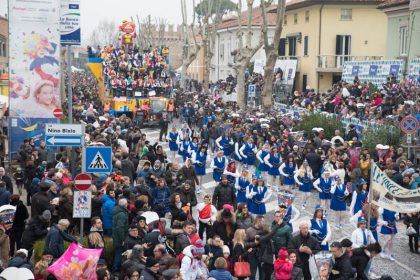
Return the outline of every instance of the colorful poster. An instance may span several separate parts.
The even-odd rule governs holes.
[[[60,21],[61,43],[63,45],[81,45],[80,15],[80,0],[61,0]]]
[[[4,205],[0,207],[0,224],[4,229],[8,230],[12,227],[16,210],[16,207],[11,205]]]
[[[58,123],[58,119],[54,118],[54,119],[28,118],[22,118],[10,117],[10,128],[12,132],[10,135],[10,147],[11,159],[18,159],[20,149],[23,144],[25,139],[33,139],[35,146],[39,146],[41,140],[45,140],[45,129],[46,123]],[[48,148],[49,151],[53,151],[57,149],[54,148]]]
[[[53,113],[54,109],[61,107],[60,92],[60,6],[59,0],[9,0],[9,28],[10,64],[9,68],[10,74],[10,115],[18,117],[45,118],[54,118]]]
[[[353,76],[357,76],[359,73],[359,66],[353,66],[352,69],[352,74]]]
[[[97,279],[96,269],[97,263],[101,255],[102,249],[87,249],[80,246],[75,243],[72,243],[63,255],[57,260],[48,268],[48,272],[52,274],[58,279],[74,279],[93,280]]]
[[[91,216],[91,207],[92,195],[91,191],[74,191],[73,215],[73,218],[90,218]]]
[[[294,196],[293,194],[284,192],[280,192],[278,195],[278,205],[287,205],[285,206],[290,207],[292,204],[294,200]]]
[[[333,259],[332,258],[332,254],[328,252],[320,252],[316,254],[315,255],[315,261],[317,268],[319,274],[320,280],[327,280],[329,277],[330,272],[332,267],[332,263]]]
[[[383,208],[401,213],[409,213],[416,212],[420,211],[420,189],[418,188],[413,190],[404,188],[394,182],[374,163],[372,163],[371,175],[372,177],[372,188],[373,192],[372,197],[372,202],[377,205]]]

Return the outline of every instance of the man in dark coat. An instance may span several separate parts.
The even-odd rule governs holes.
[[[132,161],[130,160],[129,155],[127,152],[123,153],[123,159],[121,162],[121,167],[122,175],[125,176],[126,176],[130,179],[130,183],[133,183],[136,175],[136,170]]]
[[[215,188],[212,199],[212,203],[217,209],[218,210],[222,210],[224,205],[226,204],[231,205],[235,208],[236,208],[236,199],[235,188],[230,184],[229,183],[226,175],[222,175],[221,181],[217,187]]]
[[[123,243],[128,233],[128,213],[127,209],[128,205],[127,199],[123,198],[119,200],[118,205],[113,208],[112,213],[112,233],[114,252],[115,257],[114,258],[113,267],[112,269],[114,273],[120,271],[123,249]]]
[[[48,228],[51,217],[51,213],[49,210],[45,210],[43,214],[32,218],[28,222],[22,236],[22,248],[23,248],[29,251],[28,258],[30,258],[32,254],[33,246],[36,241],[45,238],[48,232]]]
[[[25,221],[29,218],[29,214],[27,208],[19,198],[20,198],[18,194],[11,195],[10,205],[16,206],[16,210],[12,226],[9,233],[10,241],[10,255],[13,255],[15,250],[15,244],[18,251],[21,247],[21,240],[23,232],[25,229]]]
[[[187,180],[182,186],[177,189],[177,191],[180,195],[183,205],[187,205],[188,206],[193,207],[197,205],[197,198],[194,190],[192,186],[192,182],[189,180]]]
[[[142,240],[139,237],[137,225],[135,223],[131,225],[128,231],[128,234],[125,240],[124,241],[123,251],[130,250],[136,245],[141,243]]]
[[[175,250],[176,255],[179,255],[183,250],[183,249],[191,244],[189,237],[192,233],[194,229],[194,227],[193,223],[189,221],[185,221],[183,225],[183,233],[182,233],[176,237],[176,241],[174,250]]]
[[[66,219],[61,219],[56,226],[56,223],[51,227],[46,237],[44,251],[48,251],[53,255],[54,259],[58,259],[65,252],[64,247],[64,240],[71,242],[77,242],[77,240],[69,234],[65,232],[71,223]]]
[[[316,153],[313,147],[311,147],[310,146],[309,151],[306,156],[306,158],[311,169],[312,169],[313,175],[315,178],[319,178],[321,169],[322,167],[322,161],[320,155]]]
[[[35,217],[41,215],[45,210],[49,210],[51,212],[53,211],[53,207],[50,203],[50,199],[48,195],[48,192],[51,186],[51,184],[46,182],[41,182],[39,185],[40,189],[41,190],[34,195],[33,194],[31,201],[32,201],[31,208],[31,217]]]
[[[311,275],[309,267],[309,259],[311,255],[317,253],[320,249],[320,245],[318,241],[313,237],[309,233],[309,227],[308,223],[303,222],[305,223],[301,223],[299,227],[300,233],[292,238],[288,245],[288,249],[294,250],[299,256],[302,264],[302,268],[305,280],[311,280]]]
[[[356,268],[357,277],[354,279],[361,280],[367,280],[369,279],[365,272],[369,262],[372,258],[378,255],[382,252],[382,249],[379,243],[372,243],[374,244],[370,244],[365,247],[358,248],[353,250],[352,253],[351,261],[352,267]]]
[[[0,167],[0,181],[3,181],[5,184],[6,189],[11,193],[9,194],[13,194],[13,186],[12,179],[6,173],[4,168],[2,167]]]
[[[329,278],[331,280],[344,280],[352,278],[353,275],[351,261],[349,256],[347,252],[344,251],[340,242],[333,242],[330,246],[330,250],[332,254],[335,261],[334,262]]]

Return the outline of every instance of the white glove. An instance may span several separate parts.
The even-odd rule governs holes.
[[[320,192],[322,192],[322,191],[319,187],[315,187],[316,190]]]
[[[318,235],[320,234],[320,231],[318,230],[312,230],[312,233]]]
[[[302,184],[304,183],[300,183],[302,182],[297,181],[297,184],[300,186],[304,185]]]
[[[327,243],[327,241],[323,240],[321,243],[322,246],[325,246]]]
[[[243,158],[247,159],[247,156],[244,155]]]
[[[397,222],[400,218],[399,215],[399,214],[400,213],[396,213],[395,216]]]
[[[239,161],[243,160],[242,159],[242,157],[238,156]]]
[[[238,186],[237,184],[235,187],[236,190],[239,190],[240,188],[239,184]]]

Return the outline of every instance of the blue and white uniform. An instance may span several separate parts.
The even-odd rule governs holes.
[[[383,215],[383,220],[386,224],[387,225],[382,225],[380,233],[386,235],[393,235],[397,234],[398,230],[397,232],[396,218],[398,215],[399,214],[395,212],[390,210],[384,209],[383,212],[382,217]]]
[[[255,215],[265,215],[266,213],[266,208],[265,204],[268,200],[271,195],[271,191],[264,185],[265,186],[253,186],[249,188],[249,193],[247,194],[247,198],[249,199],[248,203],[248,207],[250,212]]]
[[[280,176],[280,170],[279,170],[281,162],[281,158],[279,153],[271,153],[268,162],[269,168],[268,170],[268,174],[272,176]]]
[[[239,152],[239,150],[242,145],[242,143],[240,142],[235,142],[234,145],[234,157],[233,155],[234,160],[238,162],[242,162],[242,157]]]
[[[239,151],[241,155],[243,164],[246,164],[251,167],[252,166],[254,165],[255,161],[255,154],[257,151],[256,145],[252,143],[253,144],[250,144],[246,142],[242,146]]]
[[[181,141],[179,151],[179,153],[183,158],[184,163],[187,158],[191,158],[191,146],[192,142],[188,141]]]
[[[330,200],[331,198],[331,192],[332,180],[331,178],[327,178],[319,177],[313,184],[314,188],[318,190],[319,192],[319,199],[322,200]]]
[[[264,149],[257,152],[256,156],[258,160],[258,169],[262,172],[266,172],[269,170],[269,166],[267,163],[269,162],[270,154],[270,150],[269,150]]]
[[[222,136],[216,139],[216,144],[219,148],[223,150],[224,154],[226,157],[230,157],[232,154],[232,148],[233,144],[234,144],[232,139],[228,137]]]
[[[350,207],[350,210],[353,215],[357,213],[358,211],[362,210],[364,204],[365,204],[368,193],[365,191],[360,192],[357,190],[356,190],[353,192],[352,199]]]
[[[179,146],[178,145],[177,140],[179,136],[180,135],[176,132],[171,132],[167,135],[166,139],[169,141],[169,145],[170,151],[174,152],[178,151]]]
[[[312,181],[313,177],[312,175],[312,171],[309,169],[305,170],[303,176],[300,175],[300,171],[297,172],[294,177],[295,180],[299,186],[299,191],[307,193],[310,193],[312,190]]]
[[[295,181],[294,176],[297,171],[297,165],[294,163],[284,162],[280,167],[280,172],[284,177],[284,182],[283,180],[284,185],[288,185],[290,186],[295,184]]]
[[[236,197],[237,203],[246,203],[248,202],[248,198],[247,200],[246,196],[248,188],[250,185],[250,183],[246,177],[240,176],[237,180],[236,188],[237,192],[237,199]]]
[[[346,198],[349,194],[345,185],[343,184],[333,184],[331,188],[332,197],[330,206],[331,210],[338,211],[346,211]]]
[[[310,229],[313,237],[317,239],[321,244],[320,246],[322,251],[329,251],[329,247],[328,242],[331,236],[331,232],[330,227],[327,220],[325,219],[311,219],[310,221],[311,227]]]
[[[211,167],[213,170],[213,178],[216,182],[220,182],[221,180],[221,175],[225,172],[226,164],[227,166],[227,161],[225,157],[223,156],[221,157],[216,157],[212,160]]]
[[[195,169],[197,176],[202,176],[206,175],[206,168],[207,154],[205,153],[200,152],[198,153],[193,153],[193,161]]]

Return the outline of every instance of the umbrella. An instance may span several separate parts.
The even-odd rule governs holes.
[[[141,216],[145,218],[146,220],[146,224],[149,224],[155,221],[158,221],[159,219],[159,217],[157,213],[152,211],[147,211],[145,212],[141,215]]]
[[[24,280],[30,280],[34,279],[34,275],[33,274],[29,269],[25,268],[10,267],[6,269],[0,274],[0,278],[1,277],[7,280],[17,279]]]
[[[63,255],[47,269],[52,274],[59,280],[97,280],[96,267],[102,251],[102,249],[87,249],[80,246],[75,243],[72,243]]]

